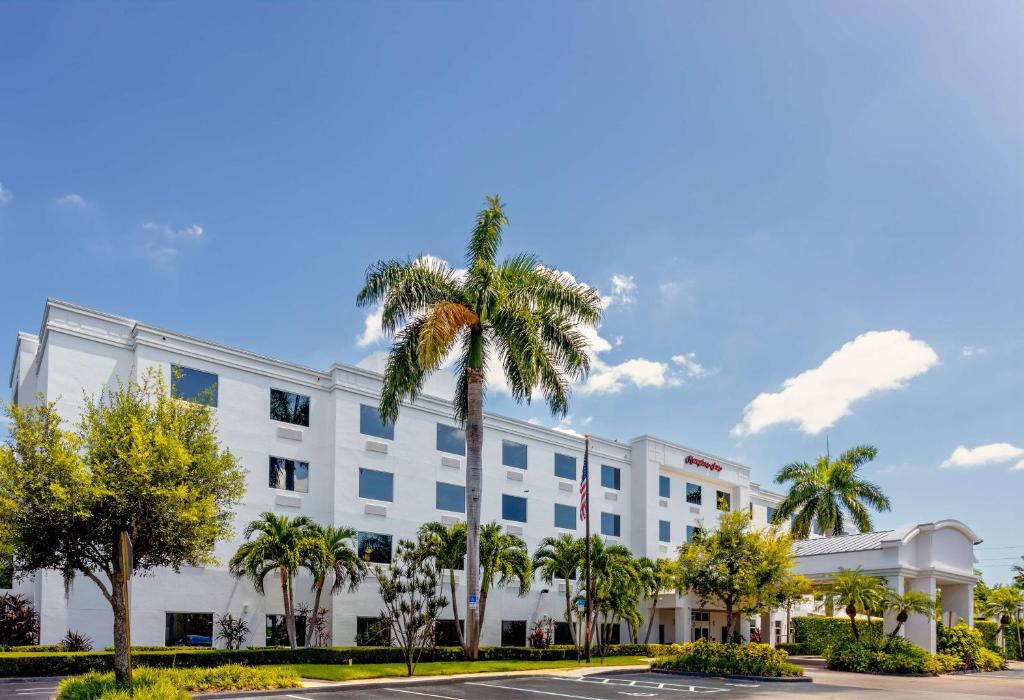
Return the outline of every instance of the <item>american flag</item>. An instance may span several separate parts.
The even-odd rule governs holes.
[[[585,521],[588,516],[588,500],[589,478],[588,462],[589,450],[587,449],[584,454],[582,470],[582,475],[579,489],[580,495],[580,503],[579,516],[581,521]]]

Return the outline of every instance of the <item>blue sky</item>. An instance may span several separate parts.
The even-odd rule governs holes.
[[[1013,2],[677,3],[8,3],[0,5],[0,257],[4,274],[0,337],[38,328],[44,298],[51,295],[312,366],[361,361],[381,346],[358,343],[367,313],[353,302],[366,266],[381,256],[430,254],[459,264],[468,228],[486,193],[501,193],[511,218],[505,251],[527,250],[599,288],[609,301],[591,383],[578,389],[567,428],[624,439],[646,432],[747,462],[764,485],[782,464],[844,447],[873,442],[881,455],[868,470],[895,502],[878,527],[949,517],[962,518],[986,540],[977,551],[990,581],[1008,578],[1010,559],[1024,554],[1024,533],[1017,524],[1024,482],[1024,390],[1021,262],[1024,257],[1024,7]],[[520,407],[493,391],[489,408],[555,426],[541,405]]]

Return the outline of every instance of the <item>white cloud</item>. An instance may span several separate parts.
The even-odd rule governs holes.
[[[939,468],[972,468],[992,464],[1001,464],[1024,456],[1024,449],[1005,442],[1003,443],[991,443],[971,448],[961,445],[956,448],[948,459],[941,464]],[[1024,469],[1024,460],[1020,461],[1013,469]]]
[[[591,374],[580,388],[580,392],[585,394],[596,393],[619,393],[629,385],[639,388],[662,387],[670,380],[668,363],[641,358],[632,358],[617,364],[608,364],[597,360],[593,361]]]
[[[1014,471],[1024,470],[1024,460],[1020,460],[1012,469]]]
[[[381,326],[383,310],[382,305],[374,305],[366,315],[364,319],[364,331],[357,336],[356,340],[358,347],[367,347],[375,344],[386,338]]]
[[[696,360],[696,354],[692,352],[679,355],[672,356],[672,360],[682,368],[690,378],[699,378],[706,375],[708,370]]]
[[[71,193],[57,198],[54,201],[58,206],[70,208],[86,209],[92,206],[92,203],[79,194],[75,193]]]
[[[152,222],[146,222],[141,225],[144,230],[153,232],[159,234],[168,239],[198,239],[203,237],[205,232],[202,226],[194,224],[181,228],[176,229],[168,224],[159,224]]]
[[[971,359],[985,355],[988,351],[986,347],[966,346],[961,349],[961,356],[965,359]]]
[[[621,274],[614,274],[611,279],[612,291],[611,297],[612,303],[624,305],[631,305],[634,301],[634,295],[637,289],[633,276]]]
[[[780,392],[760,394],[745,407],[743,420],[733,428],[732,434],[739,437],[754,434],[778,423],[795,423],[806,434],[818,434],[849,414],[853,403],[878,392],[904,388],[909,380],[926,372],[939,362],[938,355],[926,342],[913,339],[906,330],[869,331],[842,346],[817,367],[785,380]]]
[[[7,204],[13,199],[13,195],[10,190],[5,188],[1,182],[0,185],[0,206],[3,206]]]
[[[158,266],[166,269],[171,267],[179,255],[179,251],[176,248],[163,246],[151,245],[145,248],[145,255]]]

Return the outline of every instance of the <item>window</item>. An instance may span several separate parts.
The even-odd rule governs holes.
[[[12,589],[13,587],[14,574],[13,557],[0,557],[0,589]]]
[[[357,536],[357,549],[360,556],[366,561],[370,563],[387,564],[391,563],[392,555],[392,536],[387,534],[374,533],[370,532],[359,532]]]
[[[775,520],[777,512],[777,508],[769,506],[766,508],[767,514],[767,520],[769,524],[773,524]]]
[[[283,614],[268,614],[266,617],[266,646],[289,646],[290,643],[287,634],[286,619]],[[298,646],[305,646],[306,630],[307,619],[305,615],[297,615],[295,619],[296,631],[296,641]]]
[[[270,456],[269,461],[269,487],[271,488],[304,493],[308,493],[309,464],[306,462]]]
[[[460,485],[441,482],[436,482],[436,509],[462,513],[465,513],[465,487]]]
[[[502,620],[501,633],[501,646],[526,646],[526,620]]]
[[[365,435],[392,440],[394,439],[394,424],[382,422],[377,407],[360,404],[360,433]]]
[[[391,636],[391,630],[387,622],[378,617],[360,617],[357,617],[357,629],[355,641],[357,646],[390,646],[392,641]]]
[[[310,398],[304,395],[271,388],[270,393],[270,417],[274,420],[309,427]]]
[[[173,397],[217,408],[218,402],[218,375],[178,365],[171,365],[171,393]]]
[[[527,445],[507,440],[502,440],[502,465],[522,469],[527,469]]]
[[[602,465],[601,470],[601,485],[606,488],[620,490],[621,486],[621,469],[607,465]]]
[[[465,432],[457,428],[442,424],[437,424],[436,448],[439,451],[465,456]]]
[[[213,613],[165,613],[165,646],[190,646],[213,647]]]
[[[568,505],[555,503],[554,508],[554,524],[556,528],[576,530],[577,514],[576,507]]]
[[[455,619],[435,619],[434,638],[435,646],[460,646],[459,637]],[[464,620],[459,620],[459,626],[464,634],[465,628],[465,624]]]
[[[670,498],[671,490],[671,482],[670,477],[662,475],[659,478],[659,496],[662,498]]]
[[[702,501],[702,487],[699,485],[691,483],[687,483],[686,488],[686,499],[689,504],[701,505]]]
[[[376,500],[387,501],[393,501],[393,473],[363,468],[359,468],[359,497]]]
[[[621,521],[620,515],[606,512],[601,512],[601,534],[608,536],[619,537],[621,529],[620,527]]]
[[[554,624],[553,643],[556,645],[570,645],[574,644],[572,631],[568,622],[556,622]]]
[[[527,523],[527,500],[526,498],[503,494],[502,499],[502,519],[507,520]]]
[[[723,491],[716,491],[716,502],[718,510],[723,511],[727,511],[731,510],[731,494]]]
[[[599,633],[602,640],[608,644],[620,644],[620,639],[621,628],[620,624],[614,623],[608,623],[600,626]]]
[[[554,460],[554,472],[556,477],[573,480],[576,480],[576,471],[577,461],[575,457],[557,453],[555,453]]]
[[[694,542],[696,537],[698,537],[700,531],[700,527],[691,526],[687,526],[687,543]]]
[[[659,522],[659,542],[671,542],[671,527],[669,521],[661,520]]]

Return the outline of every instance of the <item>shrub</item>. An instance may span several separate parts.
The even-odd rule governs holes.
[[[940,624],[937,625],[937,651],[942,654],[952,655],[960,661],[961,668],[965,670],[974,670],[979,668],[979,659],[984,646],[983,634],[978,630],[969,627],[962,622],[952,627],[947,627]]]
[[[673,656],[657,658],[651,667],[656,669],[705,673],[713,675],[734,675],[776,677],[803,676],[803,669],[786,661],[787,655],[785,651],[774,649],[769,645],[756,643],[744,644],[723,643],[700,640],[700,641],[679,645],[679,653]]]
[[[1002,648],[998,640],[998,623],[994,620],[979,620],[975,622],[975,629],[981,632],[984,642],[984,646],[997,653],[1002,654]],[[1006,645],[1006,655],[1008,659],[1021,658],[1017,648],[1017,628],[1016,624],[1011,622],[1011,624],[1006,625],[1003,630],[1003,634]]]
[[[34,645],[38,638],[38,624],[39,620],[37,612],[31,601],[23,594],[8,593],[0,596],[0,647]]]
[[[847,641],[839,642],[828,648],[824,655],[829,669],[843,671],[867,673],[914,674],[931,674],[948,673],[962,666],[956,655],[946,654],[934,655],[897,636],[888,647],[886,641],[870,639],[861,642]]]
[[[1001,655],[986,648],[981,648],[977,661],[977,668],[981,671],[998,671],[1003,669],[1006,665],[1004,658]]]
[[[791,656],[814,655],[815,653],[811,647],[807,644],[793,642],[793,643],[778,643],[775,648],[787,652],[787,654]]]
[[[830,646],[842,641],[853,641],[853,637],[849,618],[825,617],[802,616],[793,618],[794,632],[794,641],[805,646],[810,654],[823,654]],[[857,620],[857,626],[862,640],[879,640],[883,638],[882,621],[876,619],[869,623],[865,620]]]
[[[77,652],[92,651],[93,647],[93,640],[88,636],[69,629],[59,645],[61,650],[71,652]]]
[[[229,665],[208,669],[138,669],[134,674],[135,698],[149,698],[153,700],[184,700],[192,693],[197,693],[301,687],[298,676],[293,672],[275,668],[256,668],[238,665]],[[63,681],[58,688],[57,700],[119,700],[129,697],[127,690],[117,684],[112,673],[99,673],[91,672],[79,677]]]

